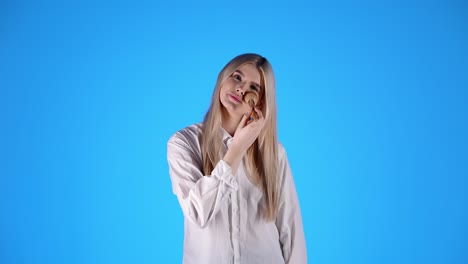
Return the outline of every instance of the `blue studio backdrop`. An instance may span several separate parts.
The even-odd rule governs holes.
[[[269,58],[276,74],[279,136],[288,153],[302,211],[310,263],[334,264],[343,263],[394,263],[457,264],[468,263],[467,170],[468,7],[465,1],[230,1],[5,1],[0,4],[0,154],[0,263],[182,263],[183,215],[171,185],[166,158],[166,142],[175,131],[202,120],[207,110],[218,73],[229,60],[240,53],[255,52]]]

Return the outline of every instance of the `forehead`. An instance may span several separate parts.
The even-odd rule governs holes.
[[[258,84],[260,84],[261,78],[260,73],[256,66],[255,65],[251,63],[247,63],[237,69],[239,71],[245,76],[243,77],[249,80]]]

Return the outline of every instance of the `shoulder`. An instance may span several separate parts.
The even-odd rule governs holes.
[[[202,131],[202,125],[201,123],[198,123],[191,125],[184,128],[180,130],[175,133],[170,137],[169,142],[175,140],[183,138],[187,139],[198,138]]]
[[[180,147],[188,148],[190,149],[199,148],[200,142],[200,136],[202,132],[202,125],[201,123],[198,123],[191,125],[184,128],[178,131],[171,136],[167,142],[168,146],[172,145],[176,145]]]
[[[277,149],[278,157],[280,161],[286,157],[287,156],[286,154],[286,150],[282,143],[278,141]]]

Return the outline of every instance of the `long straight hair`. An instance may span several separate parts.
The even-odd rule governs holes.
[[[274,75],[271,65],[265,58],[257,54],[248,53],[240,55],[231,60],[221,71],[218,76],[210,107],[204,118],[201,137],[201,146],[203,162],[204,163],[203,170],[205,175],[211,175],[215,165],[223,158],[222,153],[223,147],[221,138],[222,116],[223,107],[220,101],[220,90],[225,80],[232,75],[235,70],[248,63],[255,65],[260,72],[261,80],[261,85],[264,92],[259,103],[262,105],[262,112],[265,119],[265,123],[264,127],[255,141],[247,151],[247,169],[256,185],[263,190],[266,203],[266,207],[264,212],[264,216],[267,221],[273,221],[276,217],[278,206],[278,149],[277,126],[276,93],[275,91],[276,87]]]

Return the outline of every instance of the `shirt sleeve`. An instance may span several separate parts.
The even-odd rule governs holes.
[[[280,177],[280,190],[278,214],[275,222],[279,232],[279,236],[284,259],[286,264],[291,263],[298,264],[307,263],[307,255],[305,239],[300,208],[297,194],[287,156],[284,150],[280,151],[280,163],[279,167]]]
[[[205,176],[202,172],[203,164],[199,153],[189,144],[188,140],[179,134],[175,134],[167,143],[167,156],[169,167],[169,171],[172,183],[173,191],[177,197],[185,217],[198,227],[204,228],[228,200],[226,199],[232,191],[237,191],[238,187],[237,178],[233,176],[231,167],[225,161],[221,160],[215,166],[211,174]]]

